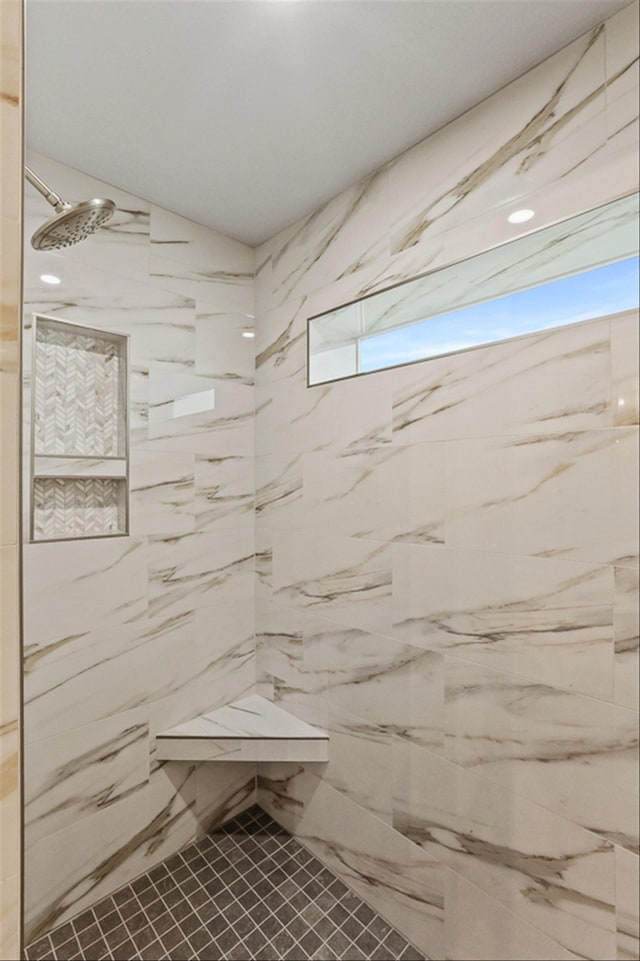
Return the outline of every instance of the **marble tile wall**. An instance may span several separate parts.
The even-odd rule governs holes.
[[[0,956],[5,961],[19,957],[20,947],[21,880],[20,851],[21,809],[20,784],[20,700],[19,511],[20,337],[22,151],[23,59],[23,8],[20,0],[7,0],[0,5],[0,419]]]
[[[32,231],[51,214],[44,200],[30,187],[25,188],[24,403],[25,437],[29,437],[32,314],[36,313],[130,335],[131,524],[129,537],[24,545],[25,635],[25,814],[26,934],[29,941],[108,893],[255,801],[255,765],[216,765],[215,772],[194,764],[155,761],[155,733],[255,689],[254,567],[254,348],[241,332],[253,326],[253,251],[248,247],[40,155],[29,154],[28,164],[67,200],[108,195],[119,207],[111,224],[84,243],[57,253],[37,253],[28,244]],[[170,415],[173,400],[213,388],[215,409],[176,418]],[[60,277],[61,284],[50,287],[39,279],[44,272]],[[28,449],[25,443],[25,474],[28,478]]]
[[[638,187],[638,3],[633,4],[378,172],[261,246],[257,251],[256,384],[256,628],[258,689],[301,718],[331,731],[330,760],[326,765],[260,765],[258,801],[433,959],[638,958],[638,316],[632,312],[352,380],[306,389],[306,317],[518,235],[505,216],[515,206],[533,207],[540,226],[612,199]]]

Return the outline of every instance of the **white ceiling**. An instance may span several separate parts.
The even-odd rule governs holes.
[[[624,0],[255,0],[27,0],[27,138],[29,147],[250,244],[259,243],[455,117],[625,5]]]

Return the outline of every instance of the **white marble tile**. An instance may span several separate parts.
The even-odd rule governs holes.
[[[57,832],[30,848],[28,869],[30,933],[35,915],[45,928],[77,912],[188,843],[201,825],[213,822],[215,804],[233,803],[234,788],[228,796],[222,788],[216,796],[204,793],[197,811],[192,765],[165,765],[162,769],[154,763],[150,784]],[[256,682],[252,662],[253,613],[245,603],[217,610],[215,620],[210,609],[201,624],[193,625],[194,615],[183,620],[182,628],[172,630],[155,623],[155,633],[149,629],[145,644],[127,645],[131,638],[118,638],[123,647],[120,673],[109,673],[107,664],[96,665],[96,677],[84,670],[74,675],[72,687],[58,676],[54,694],[69,715],[73,728],[63,739],[79,737],[76,726],[82,723],[83,708],[90,719],[127,701],[142,704],[150,697],[168,695],[149,706],[153,729],[181,719],[179,715],[216,704],[216,699],[244,693]],[[87,657],[86,638],[76,639],[78,654]],[[97,646],[104,655],[108,636],[104,632]],[[33,713],[38,707],[38,698],[26,708]],[[52,656],[61,656],[60,648]]]
[[[247,696],[254,692],[256,679],[255,652],[255,613],[253,600],[250,596],[216,603],[215,607],[202,608],[195,611],[195,627],[196,649],[200,664],[194,666],[192,692],[185,692],[185,704],[191,702],[191,712],[180,719],[186,719],[196,714],[222,706],[232,700]],[[204,703],[206,707],[195,710],[198,703]]]
[[[268,697],[288,712],[322,730],[328,731],[330,720],[330,705],[322,698],[309,693],[303,688],[294,683],[282,680],[274,675],[272,679]],[[324,772],[326,768],[324,767],[317,770]]]
[[[268,601],[272,599],[273,589],[273,532],[269,529],[256,527],[255,534],[255,589],[256,599]]]
[[[348,626],[391,634],[391,560],[389,546],[383,542],[353,538],[313,535],[279,530],[273,532],[273,590],[283,604],[313,611],[322,609],[323,616]]]
[[[149,781],[149,729],[143,709],[137,709],[30,743],[25,750],[25,815],[27,844],[32,845],[45,837],[70,826],[83,818],[108,807],[132,794]]]
[[[334,424],[334,431],[341,447],[352,450],[390,443],[392,438],[392,381],[387,372],[379,372],[366,377],[359,377],[352,380],[338,382],[332,386],[333,400],[336,410],[336,420]],[[312,393],[323,388],[315,387],[309,391]]]
[[[638,848],[638,741],[637,714],[609,703],[531,681],[518,676],[489,670],[466,662],[445,658],[445,756],[450,760],[529,799],[607,839],[633,850]]]
[[[337,427],[339,416],[335,392],[331,386],[320,386],[309,389],[302,387],[293,388],[279,384],[272,389],[269,416],[269,434],[271,442],[269,452],[282,455],[299,453],[326,448],[337,443]],[[260,430],[260,417],[255,427]]]
[[[343,277],[356,273],[370,263],[375,263],[389,255],[389,242],[388,238],[389,222],[388,179],[387,169],[383,167],[332,200],[325,210],[334,216],[338,215],[339,220],[331,225],[326,251],[323,255],[325,277],[328,282],[338,281]]]
[[[326,734],[315,729],[261,696],[253,694],[229,703],[222,707],[160,732],[158,738],[190,738],[216,741],[231,740],[253,740],[265,738],[272,740],[311,740],[326,740]]]
[[[219,762],[215,765],[200,764],[196,770],[196,816],[199,835],[207,834],[217,829],[227,821],[238,816],[242,811],[256,803],[256,765],[251,763],[244,764]]]
[[[195,529],[194,479],[195,471],[195,455],[173,452],[147,452],[134,449],[130,458],[130,531],[133,536],[167,533],[185,533]]]
[[[402,250],[420,241],[427,231],[432,234],[470,219],[482,209],[517,198],[539,186],[559,180],[577,166],[583,165],[606,141],[604,82],[605,78],[604,29],[600,27],[566,47],[391,163],[389,172],[392,251]]]
[[[328,762],[322,776],[324,781],[340,792],[365,811],[375,815],[387,824],[392,822],[392,768],[391,736],[382,726],[362,719],[334,705],[330,705],[327,712],[328,718],[327,729],[329,736]]]
[[[261,385],[259,376],[254,390],[255,404],[254,424],[255,428],[254,437],[254,452],[256,456],[271,453],[273,444],[274,433],[272,428],[273,398],[270,385]]]
[[[114,717],[144,704],[173,694],[197,679],[212,659],[195,646],[195,625],[193,612],[173,618],[141,618],[134,623],[113,626],[94,623],[85,629],[41,641],[27,640],[25,648],[25,713],[28,720],[25,731],[27,743],[67,731],[72,731],[100,720]],[[190,658],[185,657],[186,650],[192,653]]]
[[[115,478],[124,478],[127,472],[125,459],[119,460],[102,460],[98,458],[83,457],[78,459],[47,455],[34,457],[34,472],[38,477],[49,476],[55,477],[65,473],[71,474],[76,477],[100,475]]]
[[[314,290],[301,299],[302,311],[307,317],[314,317],[355,301],[370,294],[378,292],[419,276],[458,258],[445,252],[444,234],[432,237],[427,236],[419,244],[361,267],[357,272],[345,275],[338,280]],[[263,323],[262,312],[259,318],[258,331]],[[286,306],[291,307],[291,301]]]
[[[147,703],[152,740],[161,731],[227,704],[231,700],[249,695],[254,691],[256,677],[254,633],[255,625],[253,608],[246,601],[238,600],[199,610],[185,618],[192,626],[192,630],[175,649],[183,652],[187,648],[193,652],[186,674],[182,675],[181,682],[166,690],[166,695]],[[152,755],[156,748],[152,743]]]
[[[24,297],[25,326],[29,326],[34,312],[131,336],[129,363],[145,368],[153,361],[191,365],[195,350],[195,301],[160,288],[111,273],[106,267],[96,267],[70,260],[63,254],[47,254],[46,264],[29,255],[25,258]],[[41,282],[38,277],[44,268],[61,278],[61,284],[54,288]],[[30,358],[24,357],[28,366]]]
[[[639,423],[640,402],[639,395],[639,373],[638,369],[640,349],[639,340],[638,313],[634,312],[611,320],[611,361],[613,424],[618,427],[635,425]]]
[[[606,92],[606,106],[608,146],[619,152],[625,152],[631,156],[636,155],[636,178],[637,176],[637,155],[639,135],[638,114],[638,10],[638,3],[632,2],[616,15],[608,19],[605,25],[605,43],[607,83]]]
[[[394,631],[399,640],[491,667],[612,700],[614,664],[613,622],[613,581],[612,568],[483,551],[453,551],[441,547],[400,545],[393,548],[393,585]]]
[[[132,530],[154,539],[149,557],[145,538],[55,546],[57,553],[26,553],[26,706],[29,741],[45,737],[60,747],[38,770],[43,779],[55,777],[64,750],[93,731],[116,730],[118,713],[143,711],[152,733],[254,690],[253,531],[248,521],[253,507],[254,400],[252,382],[254,344],[240,335],[253,314],[253,250],[154,207],[150,253],[149,206],[43,157],[39,172],[75,200],[86,194],[112,196],[120,208],[111,224],[89,243],[62,253],[37,255],[26,249],[25,343],[34,311],[131,335]],[[133,785],[126,768],[136,749],[132,746],[103,766],[104,798],[94,786],[71,794],[68,807],[50,815],[55,820],[86,804],[105,805],[81,818],[92,822],[109,812],[104,849],[102,831],[86,832],[66,874],[75,885],[81,856],[100,883],[97,893],[74,892],[60,901],[62,879],[38,878],[27,886],[29,917],[65,911],[69,914],[126,881],[150,864],[117,854],[113,831],[123,838],[137,821],[141,830],[156,817],[148,808],[159,778],[174,790],[186,773],[183,764],[161,766],[151,754],[151,785]],[[177,848],[191,839],[200,824],[214,824],[216,805],[242,806],[240,787],[202,799],[196,812],[195,787],[185,789],[185,817],[177,817]],[[155,422],[157,409],[203,387],[216,390],[215,417],[200,416],[178,424],[175,434]],[[27,204],[27,235],[47,217],[36,195]],[[153,831],[167,855],[176,848],[161,839],[172,830],[156,820]],[[45,288],[38,276],[46,270],[62,278],[58,289]],[[160,616],[148,618],[149,576],[152,600]],[[88,765],[68,780],[71,788],[92,768]],[[62,856],[66,842],[60,841],[50,863]],[[187,534],[202,533],[207,542],[182,539]],[[119,826],[115,815],[125,804],[128,813]],[[39,848],[38,821],[39,811],[32,842]],[[75,824],[52,834],[61,839]],[[143,844],[152,847],[151,832]]]
[[[446,480],[445,471],[445,444],[402,447],[389,445],[341,454],[323,453],[310,453],[303,456],[304,474],[303,495],[305,528],[334,534],[413,543],[443,543],[444,536]]]
[[[150,368],[150,390],[149,440],[146,449],[162,449],[191,452],[205,456],[231,456],[236,455],[253,456],[254,438],[254,390],[252,383],[239,379],[221,379],[194,374],[193,369],[184,369],[178,365],[152,364]],[[211,406],[201,412],[177,417],[173,400],[213,390]]]
[[[46,544],[24,545],[24,581],[30,586],[24,613],[24,628],[27,657],[33,646],[63,641],[71,636],[95,630],[98,623],[101,629],[110,628],[115,631],[144,615],[147,609],[147,544],[145,538],[121,538]]]
[[[578,957],[613,957],[615,942],[615,897],[614,846],[607,841],[492,783],[413,745],[396,740],[394,744],[394,807],[393,826],[421,848],[518,915],[526,923],[534,925]]]
[[[177,761],[191,763],[238,763],[244,765],[251,763],[280,762],[292,763],[323,762],[327,760],[327,739],[312,738],[308,739],[299,738],[295,739],[262,737],[253,739],[245,738],[228,738],[223,740],[211,738],[174,735],[165,736],[161,733],[156,740],[155,757],[160,761]]]
[[[445,957],[459,959],[463,961],[567,961],[581,957],[564,948],[537,928],[523,922],[521,918],[507,909],[473,884],[469,883],[452,871],[445,870]]]
[[[380,540],[392,540],[395,532],[396,503],[404,503],[403,479],[407,478],[400,465],[402,457],[394,457],[394,450],[387,451],[383,448],[370,448],[369,450],[345,454],[329,452],[306,453],[302,458],[304,483],[302,497],[304,508],[304,525],[306,529],[335,535],[373,537]],[[396,479],[400,483],[395,487]]]
[[[291,530],[300,530],[303,526],[303,457],[298,454],[258,456],[255,462],[256,504],[255,522],[258,527],[265,526],[272,529]]]
[[[307,297],[298,300],[294,300],[277,309],[260,313],[256,327],[255,350],[256,354],[255,361],[256,379],[263,383],[285,382],[291,385],[304,386],[307,378],[306,335],[307,319],[309,312]]]
[[[72,636],[50,644],[28,646],[25,666],[25,701],[29,722],[26,733],[29,741],[76,729],[103,718],[110,718],[144,705],[149,712],[152,733],[225,703],[228,699],[248,693],[255,683],[254,648],[254,616],[252,607],[244,599],[167,619],[148,619],[116,630],[96,628],[91,633]]]
[[[609,402],[609,321],[594,321],[584,325],[536,334],[512,341],[429,360],[403,370],[401,384],[393,395],[393,442],[402,444],[460,438],[533,432],[539,434],[607,427],[613,425]]]
[[[253,279],[254,254],[250,247],[185,218],[152,204],[151,212],[150,245],[148,259],[150,277],[166,288],[196,299],[218,313],[254,314]]]
[[[639,692],[640,618],[638,572],[632,569],[615,568],[614,609],[615,666],[614,671],[615,702],[637,711],[640,703]]]
[[[252,248],[241,242],[233,239],[175,213],[155,205],[151,205],[150,241],[152,250],[185,265],[185,277],[194,266],[202,266],[219,272],[220,276],[232,278],[240,274],[252,276],[254,257]]]
[[[252,457],[254,448],[255,424],[251,396],[253,388],[240,384],[232,385],[230,391],[226,393],[228,386],[215,381],[215,410],[208,413],[188,417],[190,423],[171,435],[161,429],[155,431],[159,436],[150,439],[143,445],[146,450],[168,450],[186,453],[191,453],[204,457]]]
[[[214,377],[220,380],[239,380],[245,383],[252,383],[254,377],[255,357],[254,340],[242,335],[247,332],[253,332],[254,318],[239,314],[226,315],[211,312],[203,305],[196,304],[196,330],[195,367],[196,373]]]
[[[197,532],[182,535],[149,537],[149,614],[167,617],[235,598],[251,598],[253,594],[254,545],[252,530],[240,528]]]
[[[446,545],[459,549],[486,550],[605,564],[638,565],[638,435],[634,428],[615,429],[562,434],[535,434],[452,442],[447,450],[450,509],[446,527]]]
[[[303,612],[281,606],[271,601],[267,601],[257,598],[256,603],[256,666],[258,680],[268,683],[275,677],[293,686],[302,686],[303,632],[307,617]]]
[[[26,942],[32,941],[168,857],[194,839],[197,831],[195,812],[195,775],[192,766],[181,765],[179,769],[160,769],[155,772],[141,802],[139,795],[135,794],[102,811],[82,819],[29,847],[26,853],[25,867],[28,884],[25,924]]]
[[[356,716],[381,733],[395,735],[439,753],[443,752],[443,703],[444,693],[443,660],[440,655],[378,635],[338,625],[317,617],[309,617],[303,633],[304,640],[302,685],[307,692],[320,696],[336,709]],[[295,675],[284,680],[296,681]]]
[[[229,528],[252,528],[254,523],[254,508],[255,504],[254,489],[254,458],[241,456],[197,456],[195,460],[195,500],[194,507],[196,528],[200,531]]]
[[[639,915],[640,887],[640,860],[637,855],[631,853],[617,846],[615,851],[616,867],[616,908],[617,930],[617,961],[636,961],[640,956],[640,919]]]
[[[380,820],[362,809],[301,765],[261,765],[258,778],[258,802],[287,829],[291,831],[353,890],[431,958],[444,957],[443,928],[443,868],[438,862],[426,855]]]
[[[195,374],[192,368],[178,364],[162,363],[151,363],[149,369],[149,395],[148,434],[150,443],[145,446],[158,449],[163,441],[169,449],[173,438],[185,438],[190,446],[197,452],[198,434],[205,434],[219,416],[218,410],[219,398],[215,379]]]
[[[157,362],[149,364],[149,387],[148,396],[150,408],[149,415],[149,422],[159,424],[172,419],[177,420],[179,430],[179,424],[188,418],[175,416],[172,410],[167,411],[166,406],[176,399],[188,397],[191,393],[197,393],[212,387],[216,383],[213,378],[195,373],[192,364],[186,365],[180,363],[166,362]]]
[[[148,432],[149,390],[149,372],[148,367],[131,364],[129,374],[129,436],[130,450],[134,451],[147,440]]]
[[[353,273],[388,253],[388,216],[387,173],[384,169],[375,173],[343,192],[316,211],[282,231],[261,247],[257,255],[257,273],[256,294],[263,308],[271,309],[345,275]]]
[[[390,825],[392,817],[392,773],[391,732],[376,720],[366,720],[337,704],[311,693],[298,686],[304,677],[290,672],[294,675],[285,681],[273,676],[270,696],[290,713],[319,729],[326,731],[329,735],[328,754],[323,765],[313,769],[324,782],[337,790],[363,809]]]
[[[155,280],[158,287],[195,301],[218,313],[225,314],[239,314],[254,315],[254,303],[253,277],[250,269],[241,268],[237,270],[208,263],[189,266],[179,257],[174,257],[175,251],[168,254],[158,245],[153,245],[148,254],[150,280]]]

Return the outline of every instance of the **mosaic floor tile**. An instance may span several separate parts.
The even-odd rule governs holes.
[[[215,833],[205,837],[26,948],[26,961],[362,961],[427,961],[421,954],[301,845],[258,807],[253,807]]]

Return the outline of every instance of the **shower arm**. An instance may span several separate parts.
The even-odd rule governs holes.
[[[71,208],[70,205],[65,202],[44,183],[26,164],[24,168],[26,179],[48,202],[59,213]]]

